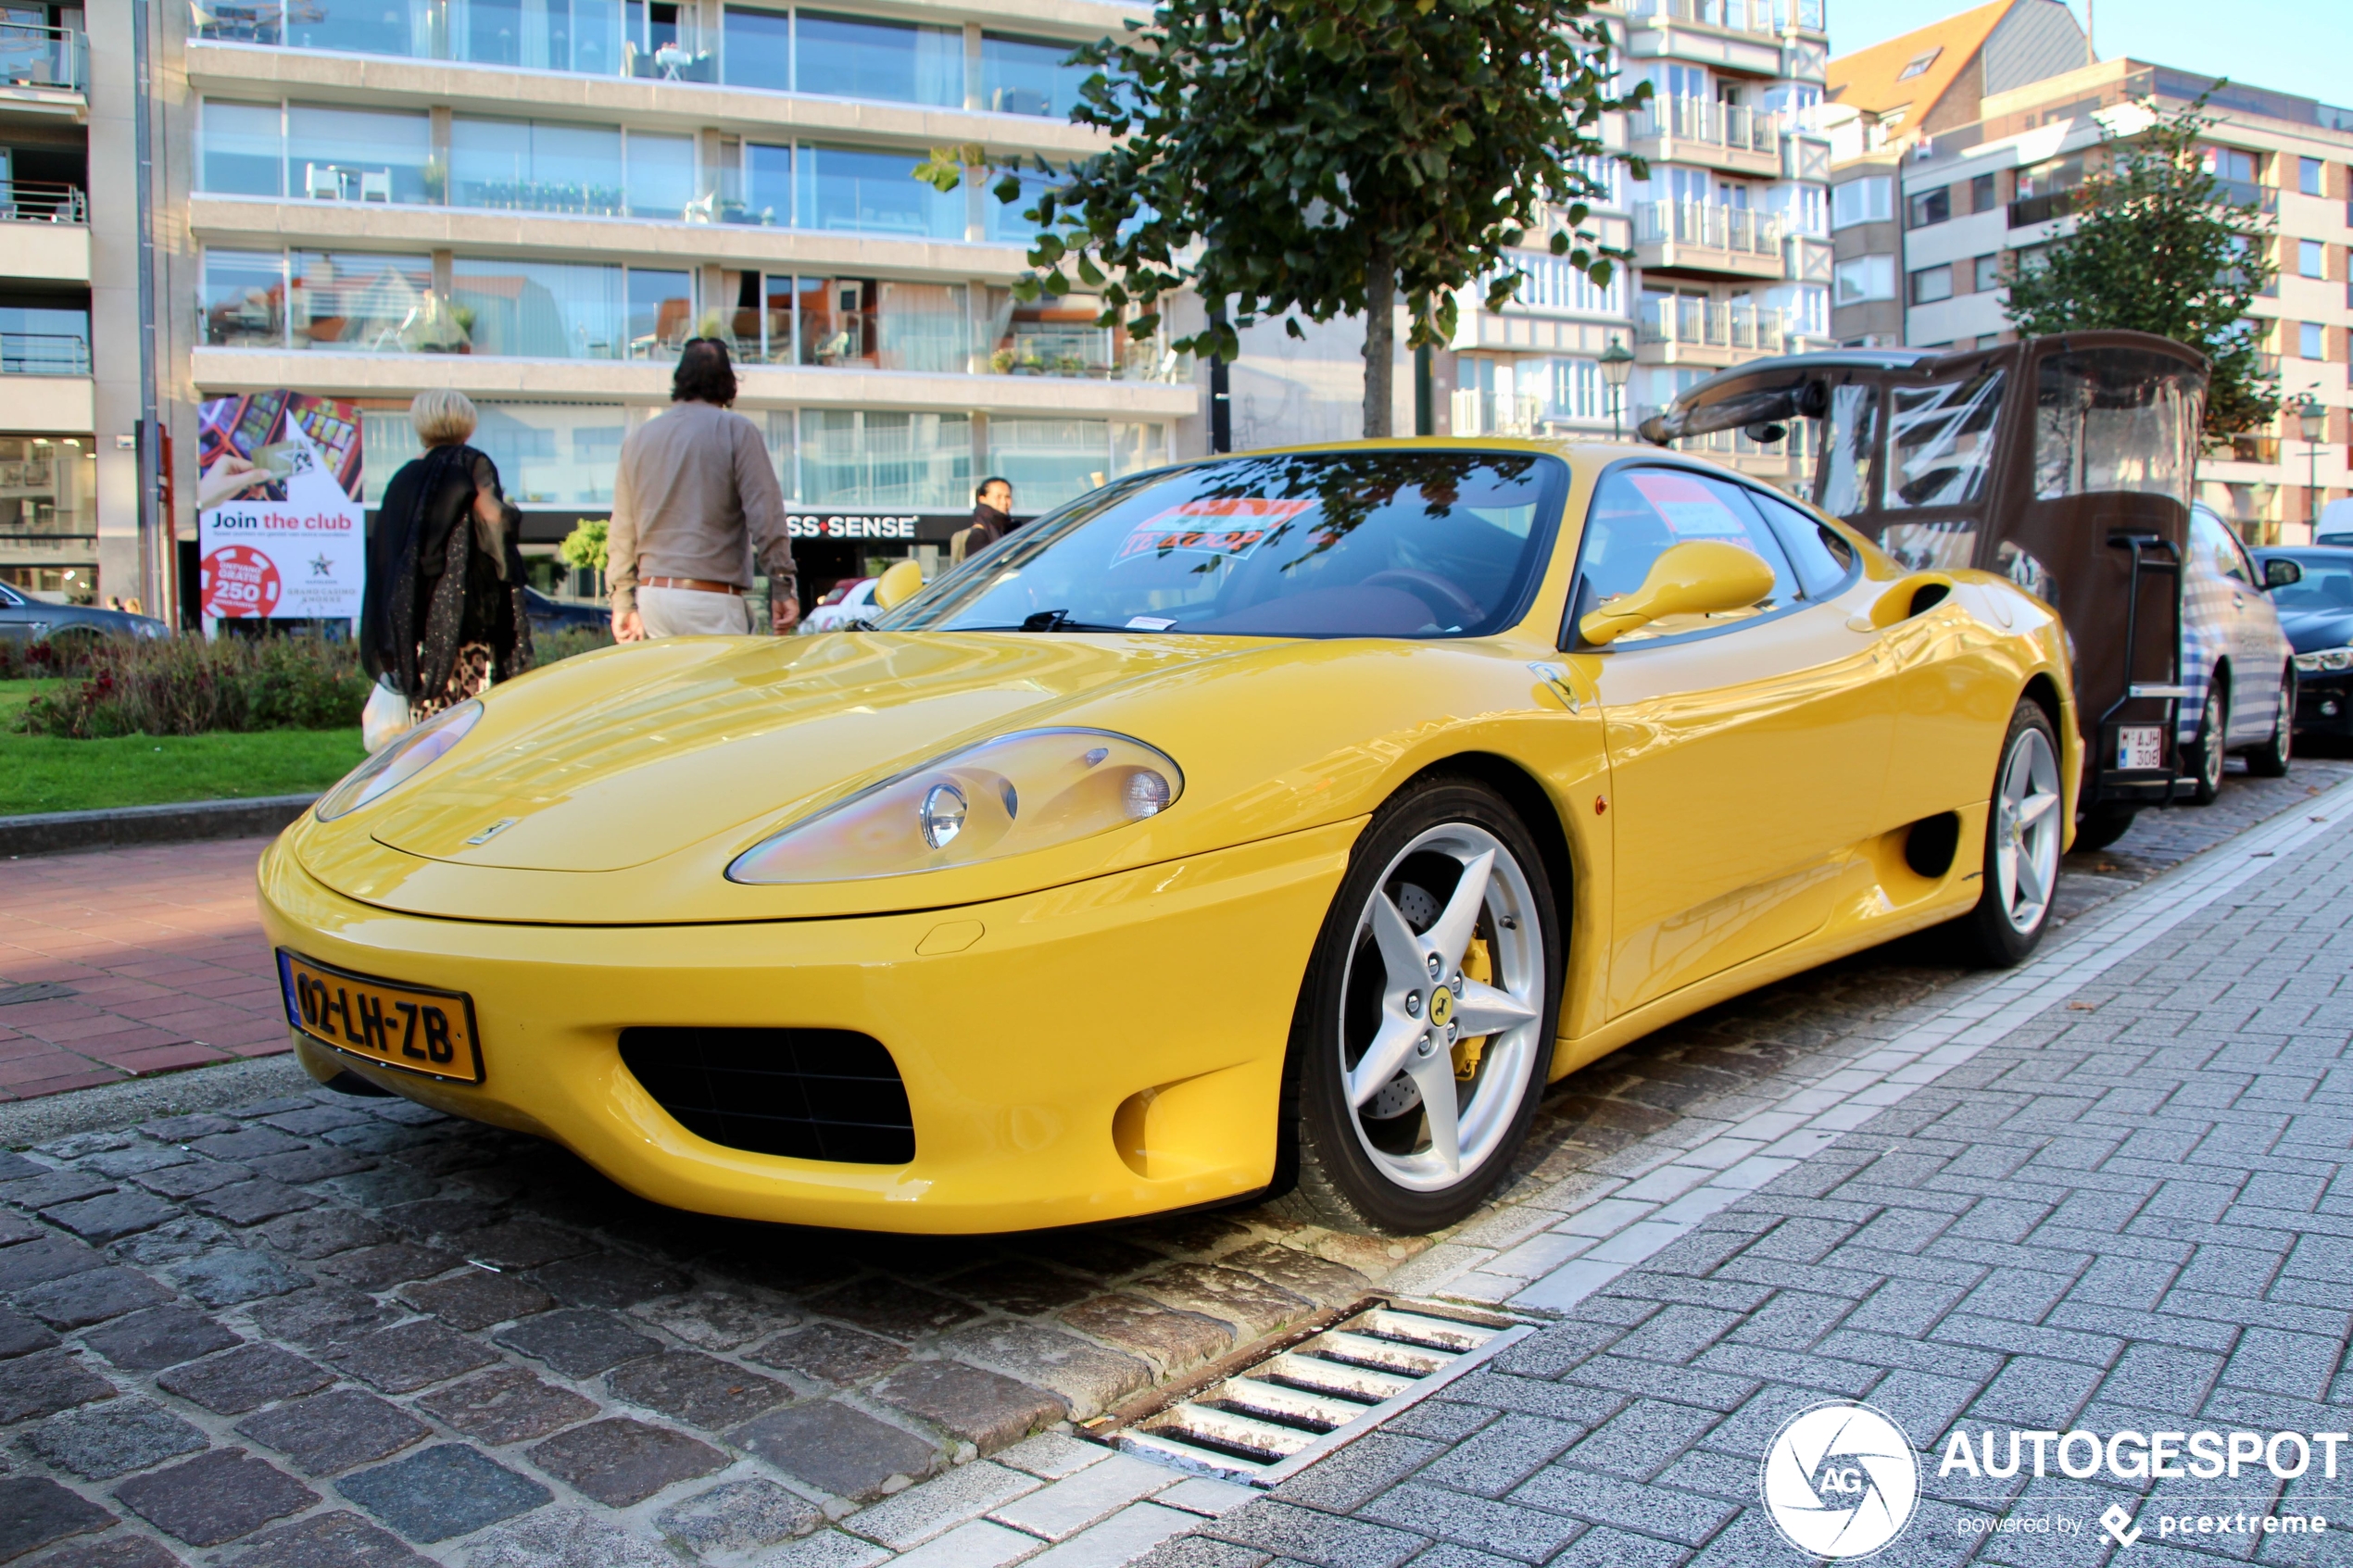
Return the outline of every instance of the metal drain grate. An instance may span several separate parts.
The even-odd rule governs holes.
[[[1533,1332],[1531,1326],[1497,1320],[1473,1322],[1419,1308],[1381,1303],[1370,1307],[1266,1356],[1110,1435],[1112,1443],[1144,1459],[1270,1487]]]

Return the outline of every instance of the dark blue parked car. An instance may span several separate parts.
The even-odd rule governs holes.
[[[2353,736],[2353,546],[2295,546],[2266,548],[2257,553],[2263,561],[2290,560],[2301,569],[2301,578],[2273,590],[2270,596],[2293,649],[2297,676],[2296,730],[2298,734]]]

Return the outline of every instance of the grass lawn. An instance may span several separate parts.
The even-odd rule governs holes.
[[[218,734],[184,737],[132,736],[101,740],[68,740],[21,734],[14,729],[19,711],[32,696],[53,682],[0,680],[0,816],[323,791],[360,761],[364,754],[359,729]]]

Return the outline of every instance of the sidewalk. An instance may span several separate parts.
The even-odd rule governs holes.
[[[2353,1425],[2353,1379],[2342,1374],[2353,1310],[2353,1203],[2346,1171],[2353,1093],[2353,785],[2119,902],[2011,975],[1955,986],[1861,1036],[1828,1047],[1744,1110],[1634,1145],[1556,1193],[1541,1223],[1435,1249],[1390,1277],[1390,1288],[1552,1316],[1556,1323],[1279,1488],[1144,1559],[1150,1568],[1254,1568],[1278,1558],[1343,1568],[1799,1563],[1760,1500],[1760,1461],[1784,1421],[1822,1400],[1862,1399],[1894,1420],[1920,1456],[1918,1512],[1875,1562],[2353,1562],[2353,1449],[2334,1480],[2324,1476],[2316,1438],[2309,1473],[2285,1480],[2252,1461],[2214,1481],[2021,1473],[2007,1481],[1942,1471],[1950,1434],[2183,1431],[2326,1434]],[[2270,1514],[2343,1518],[2322,1533],[2262,1533]]]

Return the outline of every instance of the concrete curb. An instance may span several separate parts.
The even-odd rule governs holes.
[[[277,834],[314,802],[313,795],[291,795],[243,799],[205,801],[93,810],[0,817],[0,854],[10,857],[82,849]]]

